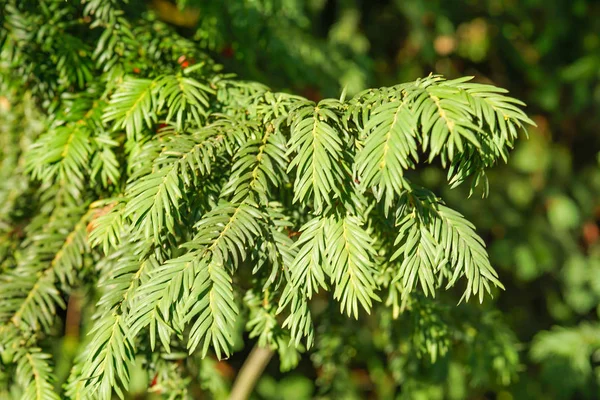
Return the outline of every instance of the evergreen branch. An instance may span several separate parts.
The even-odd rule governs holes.
[[[340,164],[343,158],[342,153],[343,144],[339,136],[339,118],[336,114],[336,108],[340,107],[340,103],[330,100],[319,102],[316,107],[312,105],[302,105],[291,111],[288,118],[291,123],[291,137],[289,143],[288,155],[297,153],[288,166],[288,173],[296,168],[296,177],[294,183],[294,200],[306,204],[307,199],[312,197],[312,206],[317,213],[321,212],[326,204],[331,204],[333,196],[341,194],[340,190],[343,186],[343,170]]]
[[[362,188],[377,186],[386,191],[386,205],[390,206],[394,193],[399,193],[409,185],[403,179],[404,171],[414,167],[418,160],[416,139],[417,123],[415,116],[409,109],[409,95],[386,103],[382,103],[372,110],[370,117],[364,129],[368,134],[363,147],[356,156],[355,163],[356,172]]]
[[[327,291],[327,285],[325,281],[326,246],[325,242],[327,223],[327,219],[318,217],[311,220],[301,228],[301,234],[299,239],[293,247],[299,249],[290,267],[290,276],[281,296],[277,313],[281,313],[285,308],[289,306],[290,311],[282,326],[290,329],[291,341],[298,347],[302,338],[306,338],[307,349],[311,347],[314,340],[314,330],[308,301],[321,287]]]
[[[275,92],[258,83],[235,80],[198,48],[197,37],[228,43],[206,35],[206,26],[215,15],[212,6],[204,3],[196,38],[184,37],[138,5],[116,0],[85,0],[81,8],[72,2],[10,0],[0,13],[0,119],[1,147],[0,199],[7,199],[0,220],[0,306],[0,397],[9,392],[25,398],[60,398],[52,386],[62,384],[60,364],[55,375],[44,346],[57,334],[52,327],[70,287],[77,285],[93,299],[99,289],[94,316],[83,324],[90,334],[71,371],[65,397],[103,399],[127,396],[136,358],[153,377],[149,391],[172,396],[196,395],[188,386],[191,376],[200,376],[200,386],[213,394],[223,394],[227,385],[208,353],[229,358],[242,325],[263,346],[279,352],[282,370],[298,365],[301,352],[315,343],[315,332],[321,330],[313,360],[319,368],[319,382],[349,374],[348,364],[351,339],[363,346],[364,340],[353,332],[334,331],[337,304],[313,300],[317,291],[331,291],[343,315],[358,317],[360,308],[375,315],[367,320],[378,328],[377,351],[381,350],[394,362],[429,353],[432,361],[447,353],[452,338],[468,337],[476,346],[490,342],[492,350],[477,348],[483,355],[459,373],[478,371],[481,364],[501,365],[509,379],[516,357],[506,350],[512,339],[504,331],[484,342],[479,333],[452,331],[426,297],[466,280],[465,300],[502,287],[473,225],[426,190],[412,186],[406,175],[420,163],[440,159],[452,187],[472,178],[472,189],[486,179],[486,170],[508,155],[521,129],[532,122],[520,109],[524,105],[493,86],[470,83],[470,78],[447,80],[437,74],[409,83],[365,91],[348,101],[328,99],[315,103],[299,96]],[[214,8],[248,11],[242,26],[258,26],[252,18],[280,21],[298,18],[291,26],[303,24],[304,10],[268,3]],[[318,50],[317,55],[329,75],[342,56]],[[399,329],[390,320],[406,309],[415,320]],[[380,288],[387,289],[391,313],[378,305]],[[394,375],[396,381],[408,395],[412,381]],[[252,60],[254,56],[246,51],[235,59]],[[548,359],[548,352],[536,349],[537,358]],[[294,28],[282,36],[299,38]],[[279,36],[270,49],[282,47]],[[16,362],[15,380],[9,375]]]
[[[230,354],[231,341],[230,336],[231,330],[225,327],[232,327],[238,312],[233,299],[233,289],[231,285],[231,277],[225,269],[226,265],[236,266],[246,255],[246,246],[252,243],[261,230],[258,221],[263,216],[254,206],[244,203],[236,207],[226,204],[222,204],[203,217],[197,225],[198,232],[194,239],[183,246],[191,251],[177,258],[169,260],[152,272],[150,279],[139,288],[136,295],[136,304],[131,311],[129,320],[134,334],[150,324],[151,347],[154,347],[157,330],[163,347],[169,349],[170,337],[173,330],[181,332],[184,324],[199,315],[192,328],[188,347],[192,352],[200,342],[204,342],[202,354],[205,355],[211,342],[219,357],[223,353]],[[166,321],[172,321],[172,328]]]
[[[202,126],[209,106],[208,95],[215,93],[211,88],[198,82],[193,79],[183,77],[179,75],[174,76],[169,75],[156,79],[156,90],[159,94],[158,99],[158,110],[167,105],[168,113],[166,120],[168,122],[176,115],[177,130],[183,130],[184,122],[189,115],[197,126]]]
[[[463,296],[467,301],[471,295],[478,295],[481,303],[485,292],[491,293],[491,285],[503,288],[496,272],[490,264],[483,240],[477,235],[473,226],[459,213],[447,207],[430,193],[423,190],[418,190],[403,197],[410,202],[399,209],[400,220],[397,224],[399,232],[394,245],[400,245],[390,259],[400,258],[401,264],[394,281],[401,283],[403,297],[410,294],[418,280],[425,294],[435,295],[435,290],[443,278],[448,278],[446,289],[453,286],[460,277],[467,277],[467,287]],[[434,278],[438,273],[439,279]]]
[[[131,338],[133,337],[123,316],[113,312],[104,315],[95,321],[94,328],[89,332],[94,336],[88,346],[85,354],[90,358],[83,366],[80,373],[84,376],[89,377],[85,382],[81,396],[87,398],[111,399],[113,390],[118,394],[120,398],[124,398],[124,391],[128,390],[130,375],[129,371],[135,360],[135,349]]]
[[[175,319],[176,315],[173,310],[173,306],[189,296],[189,292],[192,288],[199,259],[198,255],[190,252],[182,256],[169,260],[152,271],[148,280],[140,285],[133,297],[133,304],[127,315],[127,321],[133,335],[137,335],[141,330],[148,326],[150,327],[150,348],[155,349],[157,331],[163,347],[170,350],[170,337],[174,329],[167,323],[171,321],[175,328],[179,328],[181,318]]]
[[[286,233],[293,225],[287,216],[281,204],[271,201],[264,211],[264,215],[267,220],[266,224],[267,228],[264,232],[264,236],[258,240],[259,242],[257,248],[258,254],[255,261],[257,263],[251,273],[258,275],[264,264],[271,263],[271,271],[263,286],[263,291],[275,283],[278,287],[283,277],[286,282],[290,280],[290,267],[293,263],[298,251],[293,241]]]
[[[370,314],[373,300],[380,301],[380,297],[376,294],[377,286],[374,279],[375,269],[374,257],[376,252],[372,246],[373,240],[362,228],[359,218],[354,216],[347,216],[339,219],[329,218],[326,235],[327,251],[327,259],[329,266],[329,274],[335,287],[334,298],[341,302],[341,313],[353,314],[358,320],[358,302]]]
[[[179,203],[184,185],[188,186],[200,176],[208,175],[211,171],[211,162],[224,149],[222,133],[206,128],[198,134],[193,136],[179,136],[172,139],[163,152],[154,162],[155,167],[153,172],[135,181],[128,190],[126,194],[128,200],[123,214],[125,218],[131,218],[133,226],[138,226],[142,231],[147,239],[158,240],[164,227],[170,232],[173,232],[174,225]]]
[[[156,83],[154,80],[126,77],[112,96],[110,101],[104,112],[102,119],[104,124],[114,122],[114,129],[125,129],[128,139],[132,141],[141,139],[144,127],[150,128],[156,121],[157,100],[155,91]]]
[[[258,201],[264,205],[268,202],[267,195],[269,190],[269,186],[278,187],[288,179],[284,168],[288,164],[286,154],[286,145],[284,137],[278,132],[273,132],[273,126],[269,123],[261,140],[249,140],[241,147],[234,161],[229,179],[222,192],[222,197],[232,196],[230,202],[235,203],[241,203],[247,196],[254,195],[258,196]]]
[[[89,333],[91,339],[86,345],[71,375],[69,385],[69,392],[76,393],[84,398],[88,397],[110,399],[113,388],[121,398],[130,378],[129,371],[135,360],[135,346],[129,324],[124,320],[127,311],[131,308],[134,294],[141,282],[145,280],[151,271],[157,267],[155,258],[147,255],[147,246],[142,243],[133,245],[126,245],[118,251],[112,254],[107,261],[110,265],[115,267],[109,269],[105,279],[98,284],[105,291],[97,304],[98,309],[96,314],[94,323]],[[82,381],[76,377],[82,374],[94,378]]]
[[[120,242],[122,233],[124,229],[123,212],[125,205],[120,199],[106,199],[91,204],[90,206],[94,211],[93,218],[88,226],[89,234],[88,239],[91,246],[94,247],[101,245],[103,250],[104,254],[109,254],[110,249],[117,249]]]
[[[121,176],[120,165],[116,155],[113,149],[119,145],[119,143],[111,138],[109,134],[104,133],[94,137],[93,140],[95,151],[91,164],[91,170],[90,174],[92,179],[95,179],[99,175],[102,184],[106,189],[111,185],[118,185]]]
[[[192,241],[183,245],[188,249],[199,250],[206,254],[210,254],[212,258],[216,263],[224,265],[232,258],[232,266],[236,266],[245,258],[248,246],[252,246],[262,230],[261,223],[263,216],[260,210],[250,203],[246,202],[236,206],[226,203],[220,204],[213,210],[205,215],[196,225],[197,233]]]
[[[92,151],[89,128],[82,122],[77,122],[58,127],[42,136],[33,145],[27,157],[27,171],[31,173],[33,178],[41,180],[47,184],[57,180],[62,185],[68,185],[78,190],[84,188],[85,175],[89,167],[89,157]]]
[[[491,284],[498,287],[503,288],[497,273],[490,264],[484,241],[475,232],[475,227],[459,213],[440,204],[439,209],[439,215],[443,223],[436,231],[438,239],[445,250],[445,255],[454,271],[452,278],[448,282],[447,287],[452,286],[460,276],[466,276],[468,282],[463,297],[468,301],[471,295],[479,295],[479,301],[483,302],[484,292],[491,293]]]
[[[391,258],[391,262],[402,255],[402,261],[399,271],[392,284],[396,281],[400,282],[403,289],[403,296],[406,296],[412,289],[418,279],[425,294],[435,296],[435,273],[441,269],[443,261],[440,258],[439,244],[435,240],[422,220],[414,214],[409,214],[398,225],[399,232],[396,240],[395,245],[401,244]]]
[[[16,379],[19,385],[23,388],[23,392],[20,398],[24,400],[58,400],[60,397],[55,393],[52,376],[52,369],[47,361],[52,357],[48,354],[44,353],[38,348],[29,348],[22,352],[18,357],[16,375]]]
[[[0,308],[0,317],[6,323],[11,323],[22,329],[31,329],[36,331],[43,327],[47,332],[52,324],[56,310],[56,304],[61,308],[65,306],[55,283],[56,277],[64,283],[74,284],[74,273],[82,267],[83,259],[82,255],[87,250],[87,238],[86,227],[90,214],[88,211],[71,227],[71,231],[65,234],[63,230],[64,221],[58,221],[58,226],[50,222],[46,227],[46,233],[38,235],[29,249],[31,255],[13,271],[0,277],[0,289],[10,301],[6,301]],[[45,259],[43,251],[52,258]]]
[[[327,246],[326,242],[327,236],[327,219],[318,217],[311,220],[300,229],[301,233],[299,240],[295,243],[295,247],[299,249],[293,263],[290,267],[291,278],[290,283],[293,287],[300,288],[302,294],[310,299],[314,293],[318,292],[320,286],[327,291],[327,285],[325,281],[326,271],[326,250]]]
[[[492,166],[501,158],[505,160],[518,132],[524,125],[533,123],[516,105],[524,105],[517,100],[501,95],[502,91],[488,85],[466,83],[471,77],[445,81],[441,76],[434,75],[411,84],[405,84],[395,87],[370,90],[360,94],[350,101],[345,117],[345,121],[351,120],[363,132],[359,138],[365,142],[355,159],[355,172],[363,189],[375,185],[377,195],[386,194],[386,208],[391,208],[394,192],[397,196],[410,185],[403,179],[404,172],[415,167],[419,142],[430,163],[437,156],[441,157],[442,165],[449,166],[448,177],[450,184],[455,186],[463,182],[470,176],[474,176],[472,190],[484,176],[484,169]]]
[[[235,302],[231,276],[223,264],[216,264],[212,259],[209,263],[200,262],[197,268],[196,276],[190,296],[183,308],[188,312],[183,322],[195,319],[190,331],[189,338],[187,346],[190,354],[202,343],[201,357],[205,357],[211,344],[219,360],[223,355],[230,356],[233,343],[233,333],[237,316],[239,312]]]
[[[289,306],[289,314],[282,324],[282,328],[290,328],[290,341],[296,348],[300,347],[300,343],[303,338],[306,338],[306,348],[310,349],[314,343],[314,329],[311,312],[307,297],[302,293],[302,289],[289,283],[284,289],[277,313],[281,313],[285,308]]]

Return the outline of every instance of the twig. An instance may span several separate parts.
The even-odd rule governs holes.
[[[274,353],[272,349],[256,346],[252,350],[240,370],[232,388],[230,395],[229,400],[244,400],[248,399],[262,373],[268,364]]]

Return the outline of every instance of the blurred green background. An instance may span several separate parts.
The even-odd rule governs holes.
[[[520,140],[507,165],[501,165],[490,172],[490,198],[483,200],[476,194],[465,202],[466,188],[447,189],[442,171],[434,165],[421,168],[414,177],[434,189],[451,205],[466,214],[487,241],[493,264],[499,270],[506,289],[486,307],[498,310],[514,335],[509,341],[519,355],[517,379],[507,379],[508,386],[485,384],[482,391],[472,391],[473,382],[463,382],[459,372],[436,378],[434,366],[424,387],[411,389],[409,398],[487,398],[510,399],[539,398],[600,398],[600,125],[600,2],[580,0],[362,0],[318,0],[178,1],[183,13],[166,1],[152,2],[160,18],[180,26],[181,31],[196,37],[219,61],[242,78],[261,81],[277,89],[295,91],[315,100],[327,96],[338,96],[343,87],[351,94],[367,87],[389,85],[436,73],[452,78],[474,74],[476,81],[494,83],[528,104],[527,113],[537,122],[537,129],[529,129],[529,140]],[[314,377],[302,376],[302,372],[264,377],[257,390],[261,398],[282,399],[310,397],[313,393],[312,378],[321,379],[335,369],[335,362],[354,365],[349,381],[336,384],[350,386],[376,381],[377,361],[366,351],[321,342],[320,346],[332,346],[332,361],[322,360],[323,367]],[[377,383],[379,389],[362,391],[376,397],[385,394],[385,383]]]

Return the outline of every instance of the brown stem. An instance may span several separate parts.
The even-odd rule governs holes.
[[[248,399],[262,373],[268,364],[274,353],[272,349],[256,346],[252,350],[243,365],[233,385],[230,395],[229,400],[244,400]]]
[[[65,336],[73,338],[79,341],[79,334],[81,319],[81,313],[82,307],[81,303],[82,299],[79,293],[75,292],[69,298],[67,308],[65,324]]]

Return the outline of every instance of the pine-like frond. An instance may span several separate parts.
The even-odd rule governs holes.
[[[490,263],[483,239],[476,234],[474,226],[459,213],[445,206],[439,205],[439,214],[441,223],[435,232],[435,236],[445,250],[445,258],[449,260],[450,268],[454,270],[452,277],[448,282],[447,287],[453,286],[459,277],[465,276],[467,280],[467,287],[463,296],[467,301],[471,295],[478,296],[481,303],[485,293],[491,293],[491,285],[503,288],[498,278],[498,274],[493,268]]]
[[[148,280],[141,285],[136,291],[131,309],[128,313],[128,324],[131,328],[133,334],[137,335],[141,330],[148,326],[150,331],[150,345],[153,350],[156,345],[156,333],[166,350],[170,349],[170,338],[174,330],[171,325],[178,324],[174,328],[180,328],[182,318],[179,318],[170,325],[169,321],[175,320],[175,314],[174,306],[182,300],[188,298],[194,281],[198,263],[202,261],[197,254],[191,252],[167,261],[153,270]]]
[[[61,185],[67,185],[78,190],[83,189],[84,184],[89,165],[89,159],[92,149],[90,138],[90,131],[87,125],[83,123],[69,123],[69,124],[55,128],[40,137],[33,145],[28,155],[27,162],[27,169],[31,174],[33,178],[48,183],[56,182]]]
[[[127,168],[126,170],[128,182],[132,182],[153,172],[154,168],[154,162],[159,156],[164,145],[164,141],[161,134],[159,134],[151,138],[143,138],[142,140],[130,141],[126,141],[124,147],[127,154]]]
[[[300,237],[293,247],[298,249],[292,264],[290,265],[288,281],[281,296],[277,313],[281,313],[284,309],[289,308],[289,314],[281,326],[290,330],[291,340],[298,347],[302,339],[306,338],[307,349],[311,347],[314,340],[314,329],[308,301],[314,293],[318,292],[319,288],[327,289],[326,277],[327,259],[326,246],[328,219],[316,217],[312,219],[302,227]]]
[[[88,250],[86,229],[90,213],[86,213],[74,222],[72,218],[77,218],[76,210],[69,210],[75,214],[65,219],[55,219],[49,222],[41,232],[34,236],[33,240],[27,249],[24,259],[12,270],[0,276],[0,290],[5,296],[3,301],[0,305],[0,322],[13,324],[21,329],[37,331],[41,329],[48,331],[54,320],[57,306],[64,309],[65,305],[57,286],[57,279],[64,284],[74,284],[75,275],[82,266],[83,262],[83,255]],[[56,218],[65,218],[59,214]]]
[[[151,128],[156,121],[157,97],[155,89],[156,85],[155,81],[148,79],[126,77],[112,96],[110,101],[103,114],[103,121],[105,124],[114,123],[114,129],[125,129],[128,138],[132,141],[140,138],[144,128]]]
[[[83,392],[76,394],[84,398],[98,398],[104,400],[111,400],[113,389],[122,399],[128,388],[130,377],[130,370],[135,358],[135,350],[132,340],[133,336],[126,321],[124,316],[114,312],[101,316],[94,324],[94,328],[88,333],[94,337],[87,346],[85,353],[87,358],[82,367],[80,374],[88,379],[77,389]]]
[[[288,284],[284,289],[277,312],[280,313],[287,307],[289,307],[289,314],[281,326],[290,330],[291,343],[297,348],[301,347],[301,342],[305,337],[306,349],[311,348],[314,343],[314,335],[315,335],[311,312],[308,300],[301,288],[296,287],[292,284]]]
[[[197,233],[193,239],[183,246],[189,249],[198,250],[210,255],[213,261],[220,265],[230,265],[235,268],[240,261],[245,259],[248,250],[255,242],[256,238],[260,236],[262,229],[263,216],[261,212],[256,206],[249,203],[244,203],[237,205],[222,203],[204,216],[196,225]]]
[[[363,190],[371,186],[375,186],[377,196],[385,195],[386,208],[390,208],[393,201],[393,194],[399,195],[408,185],[403,178],[404,172],[415,167],[418,160],[418,148],[425,153],[429,162],[439,155],[443,165],[449,167],[448,178],[453,187],[463,182],[469,177],[473,177],[473,188],[484,178],[485,169],[491,167],[500,159],[506,160],[507,154],[523,125],[534,123],[517,106],[523,104],[517,100],[503,95],[504,91],[488,85],[469,83],[470,77],[453,80],[446,80],[440,76],[434,75],[410,84],[404,84],[393,87],[365,91],[350,101],[345,114],[345,125],[350,121],[358,127],[361,148],[355,159],[355,172]]]
[[[153,380],[149,391],[170,390],[169,396],[197,395],[186,387],[195,375],[207,391],[220,396],[228,388],[209,352],[221,358],[230,356],[243,327],[261,345],[279,351],[282,370],[297,365],[301,352],[315,344],[315,331],[326,330],[315,351],[326,380],[337,362],[347,363],[345,339],[332,329],[340,311],[357,319],[361,309],[378,314],[368,319],[385,337],[394,326],[390,320],[406,309],[419,319],[404,342],[410,353],[385,338],[379,342],[388,356],[406,359],[416,345],[434,358],[446,352],[450,336],[432,310],[414,306],[423,299],[415,291],[434,296],[438,290],[466,281],[465,299],[502,287],[473,225],[430,192],[412,185],[407,176],[421,162],[441,161],[452,187],[471,179],[472,188],[485,181],[485,170],[507,157],[521,128],[533,122],[519,109],[523,104],[493,86],[472,83],[468,77],[450,81],[436,75],[404,84],[364,91],[351,99],[312,101],[227,75],[196,44],[206,24],[194,39],[181,34],[133,1],[87,0],[80,5],[52,0],[22,2],[10,0],[0,13],[0,79],[0,147],[0,247],[0,396],[11,391],[27,399],[127,397],[136,359]],[[54,381],[61,381],[62,367],[55,375],[45,349],[60,330],[61,308],[75,289],[85,297],[81,304],[95,303],[93,317],[71,296],[65,327],[81,327],[88,334],[73,366],[65,393],[54,394]],[[283,8],[269,2],[239,7],[258,18],[297,14],[298,22],[305,17],[299,6]],[[317,55],[327,72],[340,55],[319,50]],[[377,306],[380,288],[387,291],[392,311]],[[512,365],[513,354],[503,358],[481,357],[499,365]],[[211,17],[212,6],[203,6],[202,20]],[[301,36],[282,31],[287,41]],[[329,290],[335,302],[321,301]],[[300,75],[301,64],[291,67]],[[15,370],[15,380],[5,371]]]
[[[293,263],[290,267],[290,283],[293,287],[300,288],[301,295],[311,298],[314,293],[318,292],[319,288],[327,289],[326,277],[327,259],[327,254],[326,250],[328,246],[326,241],[327,235],[328,219],[316,217],[312,219],[300,229],[301,234],[294,246],[299,249]]]
[[[355,163],[356,172],[362,188],[367,188],[375,186],[379,187],[381,192],[385,192],[388,208],[395,193],[399,193],[408,186],[403,177],[405,171],[413,168],[418,160],[417,150],[418,146],[417,139],[417,119],[410,109],[410,98],[399,93],[399,97],[387,102],[382,103],[373,109],[364,128],[368,135],[365,141],[364,146],[356,156]]]
[[[159,93],[157,101],[159,110],[165,105],[168,111],[166,119],[167,123],[174,117],[178,131],[183,130],[184,125],[184,121],[191,119],[195,122],[197,126],[202,126],[202,123],[206,116],[209,105],[209,94],[215,93],[211,88],[191,78],[184,77],[179,75],[167,75],[156,79],[156,91]]]
[[[126,244],[108,257],[106,272],[99,284],[103,294],[97,304],[97,310],[93,324],[88,334],[90,338],[85,347],[75,368],[78,374],[94,378],[83,381],[78,380],[77,376],[72,374],[69,385],[71,390],[84,398],[95,396],[105,399],[110,399],[113,389],[122,397],[123,390],[127,390],[128,383],[130,378],[129,371],[135,360],[135,345],[133,340],[134,336],[124,314],[131,308],[134,294],[141,283],[146,281],[150,272],[158,266],[154,256],[148,256],[147,244],[142,243],[132,244]]]
[[[411,206],[400,208],[400,219],[397,225],[399,229],[395,245],[399,245],[390,260],[398,259],[401,263],[394,281],[401,283],[403,296],[409,295],[418,281],[425,294],[435,295],[436,288],[440,286],[444,279],[449,280],[445,288],[453,287],[459,277],[467,278],[467,287],[463,296],[467,301],[471,295],[478,295],[481,302],[485,293],[491,293],[491,285],[502,288],[497,274],[490,264],[483,240],[476,234],[475,229],[461,214],[447,207],[430,193],[420,190],[405,196]]]
[[[92,203],[90,206],[94,211],[89,226],[89,234],[88,239],[91,247],[102,246],[104,254],[109,254],[110,249],[116,249],[120,242],[124,227],[123,215],[123,211],[125,207],[125,203],[118,198],[116,199],[109,198]]]
[[[43,352],[38,348],[29,348],[19,353],[16,372],[16,380],[23,391],[20,398],[23,400],[59,400],[60,398],[54,390],[52,369],[48,361],[52,357],[48,354]]]
[[[261,271],[264,266],[270,266],[270,272],[264,283],[263,290],[265,291],[273,284],[278,288],[281,282],[285,283],[291,279],[290,270],[298,251],[293,241],[287,233],[293,224],[285,214],[285,210],[280,203],[274,202],[269,202],[269,204],[264,210],[264,215],[267,220],[265,229],[262,236],[258,238],[252,260],[255,265],[252,271],[253,275],[261,275]]]
[[[85,16],[92,19],[91,28],[101,27],[103,30],[97,42],[92,55],[101,69],[114,78],[119,77],[123,72],[123,64],[125,60],[124,54],[137,54],[140,44],[138,39],[133,32],[131,25],[128,19],[124,17],[124,13],[120,6],[123,6],[122,2],[115,0],[100,1],[98,0],[90,0],[85,2],[83,11]],[[114,84],[116,82],[110,82],[109,85]]]
[[[292,340],[298,346],[302,338],[306,338],[307,348],[312,345],[314,334],[308,301],[319,288],[327,289],[326,279],[329,277],[334,288],[334,298],[341,302],[341,310],[358,318],[358,303],[369,313],[374,300],[379,301],[380,297],[376,294],[377,286],[374,278],[375,270],[373,240],[362,228],[359,219],[353,215],[339,218],[333,217],[327,218],[314,218],[301,228],[301,235],[294,247],[299,249],[290,268],[290,277],[281,297],[278,313],[289,307],[289,314],[282,326],[289,328]]]
[[[233,289],[231,285],[231,272],[246,255],[249,247],[260,233],[262,215],[258,209],[246,203],[236,206],[224,203],[205,215],[196,226],[198,232],[192,240],[182,245],[189,251],[183,255],[170,260],[154,270],[149,280],[138,289],[134,306],[130,314],[130,322],[134,334],[149,325],[151,345],[154,346],[157,331],[162,344],[168,349],[172,332],[182,332],[184,323],[193,322],[188,348],[192,351],[201,341],[203,344],[202,351],[205,355],[211,342],[219,356],[230,353],[231,340],[228,339],[232,329],[225,329],[236,321],[237,307],[233,300]]]
[[[442,250],[428,229],[427,223],[417,216],[413,214],[409,214],[397,224],[398,234],[395,245],[400,245],[392,256],[391,262],[400,256],[401,262],[395,281],[399,281],[404,289],[403,293],[408,293],[414,288],[416,283],[419,282],[424,293],[435,296],[436,280],[435,275],[442,267],[444,260],[441,258]]]
[[[90,50],[86,44],[79,38],[70,34],[63,33],[61,36],[60,46],[56,47],[56,54],[52,57],[56,59],[56,67],[59,72],[59,81],[63,86],[75,85],[80,88],[84,88],[86,83],[91,81],[93,76],[93,62],[89,56]]]
[[[119,313],[127,312],[132,306],[135,293],[138,287],[149,279],[151,272],[160,266],[157,258],[157,254],[152,254],[148,248],[148,244],[144,242],[137,243],[128,243],[123,245],[116,251],[112,253],[98,266],[101,270],[103,274],[98,284],[99,287],[102,291],[102,296],[96,304],[98,315],[103,315],[117,311]]]
[[[130,219],[133,225],[139,228],[146,238],[158,239],[164,227],[172,233],[177,216],[178,206],[185,186],[189,186],[201,177],[210,173],[214,159],[224,148],[224,138],[218,130],[213,130],[208,127],[194,135],[188,136],[183,135],[172,138],[155,161],[153,171],[149,174],[136,180],[127,191],[126,195],[128,201],[124,211],[124,217]]]
[[[115,140],[107,133],[101,133],[93,138],[93,140],[95,151],[91,163],[91,170],[90,174],[92,179],[100,178],[100,181],[105,188],[118,184],[121,176],[120,164],[115,153],[114,149],[118,147],[119,143]]]
[[[480,124],[485,124],[486,128],[492,132],[492,135],[484,135],[492,138],[497,151],[506,162],[508,155],[508,150],[517,138],[519,129],[524,129],[525,125],[530,125],[535,126],[535,122],[528,117],[519,106],[522,107],[526,105],[519,100],[506,96],[507,90],[490,85],[465,82],[457,85],[458,87],[466,92],[469,103]]]
[[[294,170],[296,174],[294,184],[294,200],[306,205],[310,204],[318,214],[326,205],[331,204],[333,198],[342,194],[344,175],[343,163],[343,144],[341,136],[340,120],[335,110],[341,107],[341,103],[331,100],[321,101],[318,105],[308,104],[299,106],[291,111],[288,118],[291,133],[288,154],[296,154],[289,165],[288,172]]]
[[[240,203],[249,195],[257,196],[256,200],[263,204],[268,202],[267,196],[270,187],[276,188],[286,181],[287,177],[285,170],[287,164],[286,145],[285,139],[280,132],[273,132],[274,129],[270,123],[265,129],[262,139],[249,140],[238,151],[232,167],[232,171],[228,181],[224,188],[221,196],[225,198],[231,196],[231,203]]]
[[[193,320],[187,345],[191,354],[197,346],[201,345],[201,356],[205,357],[211,344],[219,360],[223,355],[229,357],[233,343],[233,332],[238,313],[238,309],[235,301],[231,275],[225,265],[219,263],[214,258],[209,262],[203,260],[198,263],[195,280],[189,298],[184,307],[187,311],[187,315],[184,321]]]
[[[453,158],[464,151],[466,143],[470,142],[474,147],[480,147],[481,145],[477,137],[482,131],[473,119],[472,111],[467,100],[459,88],[453,86],[453,81],[443,81],[440,85],[432,84],[425,86],[423,91],[415,97],[414,104],[415,113],[421,124],[423,148],[429,151],[429,161],[441,154],[444,162]]]
[[[374,241],[362,227],[360,219],[355,216],[345,216],[341,218],[331,217],[327,223],[325,242],[327,246],[327,259],[329,272],[334,288],[334,298],[340,301],[341,311],[358,318],[358,303],[369,313],[372,307],[373,301],[381,301],[376,293],[377,285],[374,278],[375,272],[375,251],[372,245]]]
[[[55,278],[51,269],[39,271],[34,268],[21,268],[18,272],[4,275],[0,279],[0,287],[5,298],[0,306],[0,318],[4,324],[13,324],[23,329],[36,331],[40,329],[49,330],[54,321],[57,307],[65,308],[65,304],[55,284]]]

